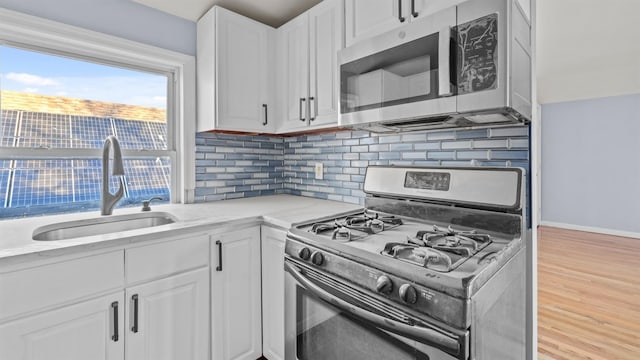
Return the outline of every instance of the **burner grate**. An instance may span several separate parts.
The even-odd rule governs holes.
[[[349,216],[340,221],[337,219],[332,222],[314,223],[308,231],[315,234],[320,234],[331,231],[332,233],[331,239],[336,241],[347,242],[355,238],[370,234],[375,234],[399,226],[403,224],[402,219],[394,216],[381,216],[377,213],[370,213],[366,210],[361,214]]]
[[[407,237],[407,243],[391,243],[387,244],[381,254],[437,271],[446,272],[453,270],[462,263],[492,242],[489,235],[478,233],[474,230],[468,231],[455,230],[450,226],[445,229],[440,228],[434,224],[433,230],[424,230],[418,231],[415,237]]]

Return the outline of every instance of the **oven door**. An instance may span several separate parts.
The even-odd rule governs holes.
[[[313,268],[286,258],[285,263],[286,276],[285,295],[285,358],[289,360],[338,360],[342,359],[357,360],[387,359],[402,360],[408,359],[437,360],[468,359],[468,331],[461,331],[434,325],[408,315],[400,309],[391,306],[368,294]]]

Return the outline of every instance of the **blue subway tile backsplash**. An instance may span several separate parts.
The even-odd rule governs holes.
[[[522,126],[482,129],[418,132],[402,134],[376,134],[363,131],[338,131],[331,133],[286,137],[219,134],[215,133],[200,133],[196,135],[196,202],[200,202],[277,194],[289,194],[361,204],[364,200],[363,184],[367,165],[465,166],[518,166],[529,169],[528,127]],[[322,180],[315,179],[315,164],[319,162],[323,163],[324,171]]]

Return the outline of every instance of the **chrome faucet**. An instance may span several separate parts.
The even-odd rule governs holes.
[[[124,171],[121,152],[119,142],[115,136],[108,136],[105,141],[103,148],[102,159],[102,187],[101,210],[101,215],[111,215],[115,204],[124,196]],[[112,176],[119,176],[119,189],[115,194],[111,194],[109,188],[109,155],[111,147],[113,147],[113,165]]]

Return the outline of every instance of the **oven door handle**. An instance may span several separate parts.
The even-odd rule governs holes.
[[[356,306],[324,290],[309,280],[304,277],[303,270],[285,261],[284,268],[301,285],[309,292],[316,297],[325,302],[360,319],[367,321],[384,330],[422,342],[426,341],[431,344],[448,353],[457,356],[461,356],[461,345],[455,337],[448,336],[432,329],[405,324],[373,313]]]

